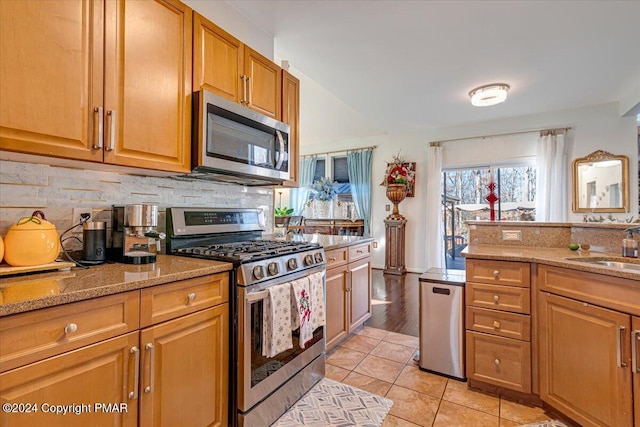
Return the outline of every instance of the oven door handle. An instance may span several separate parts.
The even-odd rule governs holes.
[[[257,292],[249,293],[248,293],[245,298],[246,301],[250,303],[262,300],[266,298],[269,294],[269,290],[268,289]]]

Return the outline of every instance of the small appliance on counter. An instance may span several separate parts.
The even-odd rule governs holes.
[[[83,223],[83,234],[82,263],[87,264],[100,264],[106,261],[106,222],[99,221],[97,222],[87,222]]]
[[[111,257],[116,261],[128,264],[147,264],[156,262],[156,255],[160,250],[160,240],[165,239],[165,233],[161,233],[156,230],[158,219],[158,206],[149,204],[133,204],[122,206],[114,206],[112,213],[112,238]]]

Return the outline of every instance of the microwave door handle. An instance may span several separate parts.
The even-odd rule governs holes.
[[[277,161],[275,165],[275,169],[279,170],[282,165],[284,161],[284,156],[285,158],[284,152],[285,148],[284,139],[281,132],[279,130],[275,130],[278,140],[279,146],[279,150],[274,153],[277,153]]]

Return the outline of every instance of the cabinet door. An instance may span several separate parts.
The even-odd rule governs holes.
[[[348,332],[348,313],[347,300],[348,278],[348,268],[346,264],[332,269],[327,270],[326,275],[326,348],[328,350],[341,340]]]
[[[541,291],[539,308],[540,318],[540,393],[542,400],[585,426],[632,426],[633,414],[631,372],[628,366],[629,356],[630,316],[624,314]]]
[[[285,186],[294,187],[298,186],[299,139],[299,112],[300,102],[299,97],[300,83],[298,79],[290,74],[286,70],[282,70],[282,110],[281,117],[283,122],[290,125],[289,142],[289,157],[288,162],[290,179],[282,184]]]
[[[103,153],[101,149],[92,149],[94,132],[93,126],[98,124],[94,119],[93,109],[103,105],[103,0],[66,1],[60,0],[0,1],[0,50],[2,57],[0,64],[0,149],[75,159],[102,161]]]
[[[228,372],[229,366],[228,304],[223,304],[145,329],[141,331],[140,342],[142,349],[141,378],[140,426],[226,426],[228,417]]]
[[[189,172],[191,164],[190,151],[192,74],[192,10],[177,0],[131,1],[118,0],[106,3],[105,58],[105,163],[178,172]]]
[[[238,103],[244,103],[244,81],[240,77],[243,73],[244,45],[237,39],[199,14],[194,12],[193,33],[194,44],[193,49],[193,78],[194,90],[205,89],[225,98]]]
[[[371,267],[370,258],[366,258],[349,264],[350,280],[350,293],[349,291],[350,303],[349,330],[352,330],[360,325],[371,316]]]
[[[249,47],[245,45],[244,52],[244,73],[248,80],[248,92],[247,107],[273,118],[280,120],[281,116],[281,68],[265,57]]]
[[[138,399],[128,397],[129,393],[134,391],[135,354],[130,351],[138,345],[138,331],[53,357],[0,374],[0,401],[12,403],[38,404],[38,411],[30,413],[9,413],[4,410],[0,416],[2,426],[45,426],[49,427],[120,426],[137,426]],[[52,407],[46,405],[64,405],[70,413],[65,415],[48,412]],[[117,411],[113,411],[114,407],[96,406],[96,404],[116,404]]]
[[[634,361],[636,363],[631,366],[633,375],[634,415],[634,427],[640,427],[640,350],[640,317],[632,317],[632,323],[633,333],[631,337],[632,339],[631,345],[635,348],[636,359]]]

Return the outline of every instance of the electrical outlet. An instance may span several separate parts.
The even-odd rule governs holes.
[[[522,239],[522,234],[521,230],[503,230],[502,233],[502,240],[517,241],[521,241]]]
[[[82,216],[81,218],[81,214],[87,214],[92,215],[92,209],[87,207],[82,207],[84,208],[73,208],[72,213],[72,221],[71,225],[75,225],[81,222]],[[78,230],[73,230],[76,231]]]

